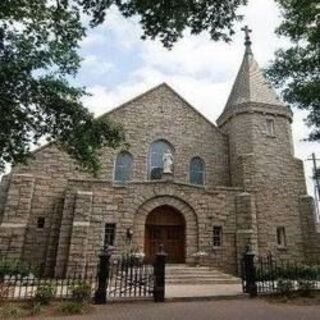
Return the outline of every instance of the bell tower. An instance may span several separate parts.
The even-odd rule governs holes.
[[[246,227],[253,234],[257,232],[257,243],[252,244],[258,249],[260,254],[276,251],[280,254],[293,255],[302,257],[303,253],[298,209],[299,205],[299,197],[306,192],[305,180],[303,170],[302,162],[294,157],[293,151],[291,126],[292,114],[290,108],[282,103],[274,90],[266,80],[253,55],[250,36],[251,31],[247,26],[242,29],[245,34],[245,50],[242,62],[231,92],[225,107],[217,122],[220,129],[228,136],[229,144],[230,173],[232,186],[242,187],[245,194],[251,198],[251,208],[255,213],[256,218],[252,219],[252,213],[250,213],[252,221],[256,220],[256,226]],[[282,249],[276,234],[280,230],[286,234],[286,244]],[[244,230],[242,221],[249,221],[239,214],[239,228]],[[247,210],[241,214],[250,214]]]

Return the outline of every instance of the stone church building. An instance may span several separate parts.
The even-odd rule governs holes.
[[[105,115],[123,126],[129,147],[125,150],[104,149],[101,153],[102,168],[96,178],[78,169],[77,164],[52,144],[41,147],[27,165],[17,165],[2,180],[0,190],[0,251],[10,256],[41,265],[47,274],[59,276],[72,272],[96,267],[99,252],[105,244],[114,245],[118,253],[131,251],[144,252],[146,260],[151,261],[161,242],[168,255],[168,263],[193,263],[200,252],[207,252],[204,261],[226,272],[237,273],[239,260],[247,244],[259,255],[265,255],[271,252],[277,257],[299,261],[312,262],[319,258],[320,250],[319,244],[320,238],[314,218],[313,198],[307,195],[303,163],[294,156],[291,127],[292,115],[290,108],[282,103],[267,83],[253,56],[248,37],[243,60],[225,108],[215,124],[211,122],[202,115],[182,97],[166,84],[162,84],[112,110]]]

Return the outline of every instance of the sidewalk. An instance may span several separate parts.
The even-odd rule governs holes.
[[[232,284],[228,285],[222,284],[213,284],[211,285],[167,285],[165,294],[166,300],[179,300],[185,298],[189,300],[200,298],[221,297],[219,298],[228,297],[237,297],[244,296],[242,289],[242,284]]]
[[[166,303],[143,302],[137,303],[120,303],[97,306],[95,312],[87,315],[80,315],[65,317],[45,318],[52,320],[147,320],[235,320],[315,320],[319,319],[320,311],[320,306],[296,306],[284,304],[274,304],[258,299],[248,299],[237,300],[202,301]]]

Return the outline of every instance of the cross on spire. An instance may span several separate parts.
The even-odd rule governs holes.
[[[250,34],[252,31],[247,25],[245,26],[240,30],[244,31],[245,37],[245,41],[244,43],[246,47],[246,53],[251,54],[252,54],[251,47],[252,41],[251,43]]]

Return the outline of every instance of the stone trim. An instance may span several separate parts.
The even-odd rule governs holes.
[[[145,225],[148,214],[157,208],[165,205],[170,206],[179,211],[183,216],[185,220],[186,227],[185,240],[185,250],[186,262],[189,262],[193,259],[191,255],[199,249],[199,226],[198,217],[196,213],[192,207],[183,200],[174,196],[164,195],[166,196],[157,196],[146,201],[138,208],[134,217],[133,229],[134,233],[133,232],[134,237],[133,240],[134,244],[144,247],[145,233]]]
[[[78,226],[83,227],[85,227],[90,226],[90,222],[86,221],[73,221],[73,226],[78,227]]]
[[[25,223],[3,223],[0,225],[0,229],[1,227],[6,228],[24,228],[28,225]]]
[[[233,191],[238,192],[243,191],[243,187],[223,186],[216,186],[207,188],[206,186],[200,186],[188,183],[176,181],[160,180],[149,180],[139,181],[134,180],[128,181],[124,184],[117,183],[110,180],[92,179],[85,179],[71,178],[67,180],[71,183],[93,183],[106,184],[115,188],[126,188],[131,185],[152,184],[157,185],[162,184],[166,184],[170,183],[172,184],[194,188],[198,190],[202,190],[208,193],[213,193],[211,194],[217,193],[221,191]],[[239,156],[240,157],[243,155]]]
[[[233,117],[243,114],[254,114],[254,113],[266,115],[270,115],[287,118],[291,123],[292,121],[292,117],[284,113],[286,112],[279,112],[271,110],[269,111],[264,111],[256,109],[250,109],[252,110],[247,110],[235,111],[232,113],[228,115],[225,115],[219,122],[219,127],[223,126],[225,123]]]

